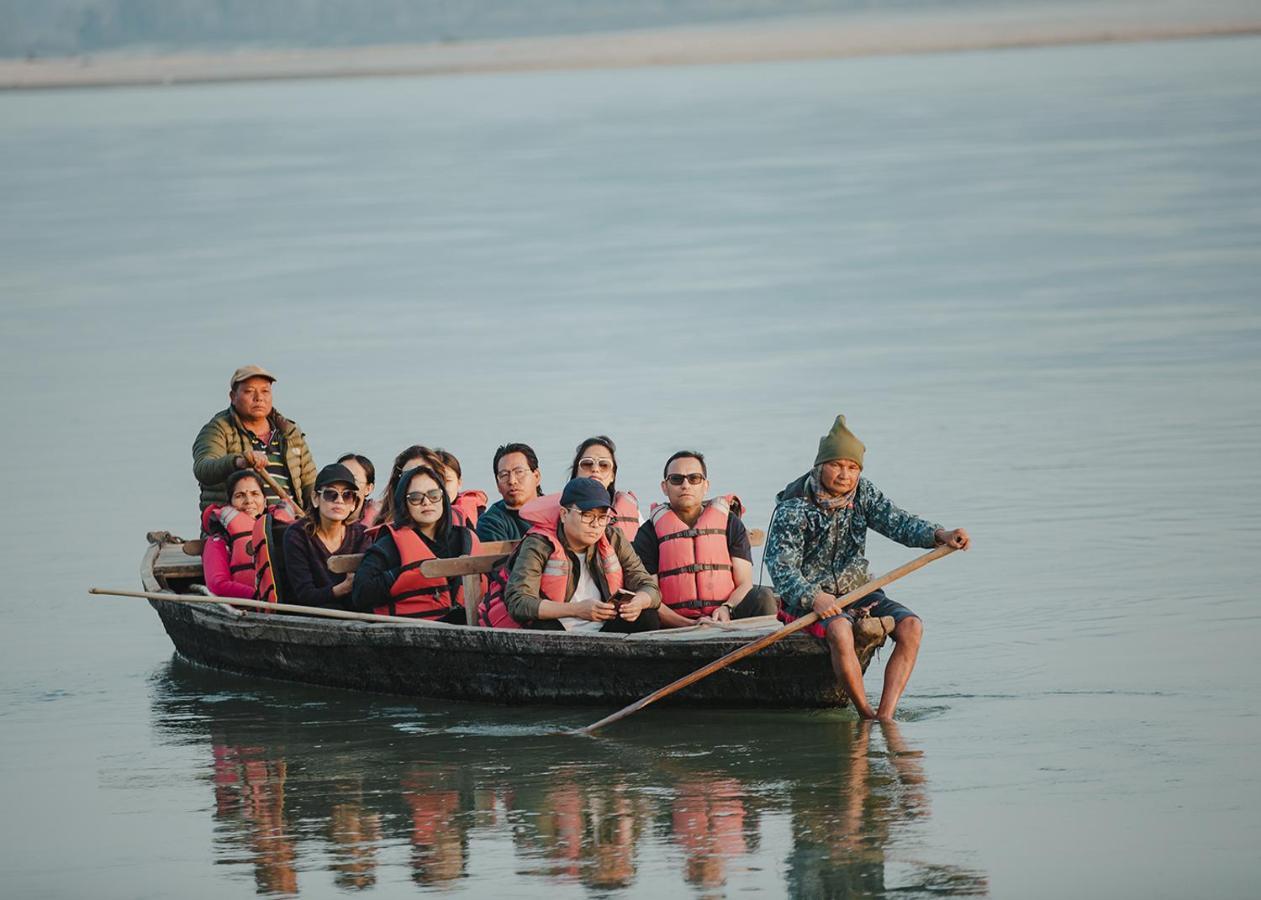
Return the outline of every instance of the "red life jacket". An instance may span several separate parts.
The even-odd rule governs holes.
[[[488,496],[480,490],[471,490],[458,493],[451,505],[452,515],[451,520],[452,524],[475,528],[479,515],[487,508]]]
[[[614,497],[611,511],[613,518],[611,524],[619,528],[628,540],[633,542],[640,526],[638,498],[631,492],[618,491]]]
[[[740,509],[740,501],[732,494],[706,501],[696,524],[690,527],[680,519],[668,505],[657,506],[649,516],[658,540],[659,556],[657,575],[663,603],[682,616],[693,618],[709,615],[730,596],[735,587],[732,562],[727,542],[726,528],[732,509]]]
[[[461,577],[441,578],[430,578],[420,572],[422,562],[437,558],[426,542],[410,527],[387,526],[401,557],[400,573],[390,590],[390,602],[373,610],[378,614],[434,619],[443,617],[454,607],[463,605],[463,587]],[[460,529],[463,541],[461,556],[476,553],[480,543],[471,529],[464,527]]]
[[[210,505],[202,514],[202,528],[207,534],[221,536],[228,548],[230,577],[236,582],[253,588],[255,583],[254,559],[251,550],[251,538],[256,518],[231,506]]]
[[[255,599],[267,602],[284,602],[280,595],[283,590],[283,539],[284,531],[295,521],[286,506],[273,506],[255,521],[250,542],[252,548],[255,578]]]
[[[550,541],[551,551],[540,578],[539,587],[540,598],[562,603],[567,601],[571,567],[568,554],[557,532],[560,513],[560,494],[556,493],[530,500],[520,510],[521,517],[532,524],[526,535],[541,534]],[[523,624],[514,619],[507,609],[503,597],[509,574],[517,556],[514,552],[504,569],[495,574],[479,608],[478,624],[501,628],[522,628]],[[611,597],[622,588],[624,581],[623,571],[615,550],[606,533],[596,543],[596,557]]]

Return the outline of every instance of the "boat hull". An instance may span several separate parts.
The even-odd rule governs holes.
[[[634,639],[619,635],[579,635],[551,632],[511,631],[433,623],[413,627],[379,623],[334,622],[311,617],[242,612],[224,606],[151,601],[178,653],[188,661],[232,672],[356,690],[460,700],[518,703],[609,705],[629,703],[749,642],[746,636],[700,640]],[[816,639],[795,634],[680,691],[664,702],[716,707],[826,708],[845,705],[835,685],[826,650]]]

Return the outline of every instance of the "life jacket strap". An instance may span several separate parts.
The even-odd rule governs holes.
[[[726,529],[702,528],[691,528],[686,530],[670,533],[659,537],[659,542],[678,539],[693,538],[705,535],[711,535],[726,534]]]
[[[662,571],[658,573],[658,578],[664,578],[676,575],[701,572],[704,571],[732,571],[733,567],[729,564],[710,564],[696,563],[690,565],[668,570]]]

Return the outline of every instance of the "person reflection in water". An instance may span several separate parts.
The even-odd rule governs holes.
[[[717,888],[726,884],[728,860],[745,855],[749,849],[746,826],[745,786],[734,778],[703,774],[681,780],[677,786],[671,809],[671,829],[675,842],[686,853],[684,877],[688,883],[704,888]]]
[[[883,896],[890,888],[885,881],[890,847],[896,832],[908,822],[930,814],[920,753],[911,749],[893,722],[838,722],[838,772],[813,773],[811,778],[794,786],[792,802],[792,850],[789,860],[788,886],[791,896],[848,897]],[[899,881],[912,881],[901,888],[909,893],[931,892],[935,895],[973,896],[989,893],[985,875],[955,866],[911,862]],[[873,729],[883,736],[884,750],[872,744]]]
[[[331,844],[332,868],[336,885],[345,890],[361,890],[375,886],[378,862],[376,849],[382,838],[382,822],[380,813],[369,810],[364,803],[362,780],[357,780],[338,786],[339,799],[331,806],[327,832]]]
[[[467,826],[468,818],[464,810],[471,810],[471,798],[465,798],[459,789],[459,770],[417,767],[411,769],[401,780],[402,795],[411,813],[412,879],[419,886],[431,886],[452,882],[466,875],[468,852]]]
[[[514,840],[522,856],[546,859],[546,866],[534,872],[565,881],[577,881],[590,887],[604,890],[630,886],[636,877],[636,850],[645,822],[651,818],[650,810],[636,803],[627,784],[619,780],[594,786],[583,782],[582,772],[570,770],[558,774],[554,784],[534,800],[520,794],[516,795],[513,817],[523,824],[514,830]]]
[[[262,747],[235,747],[216,740],[213,746],[216,817],[226,825],[225,835],[228,843],[241,845],[247,849],[254,865],[254,874],[258,892],[264,894],[297,894],[296,847],[285,816],[285,784],[287,769],[285,759],[269,759]]]

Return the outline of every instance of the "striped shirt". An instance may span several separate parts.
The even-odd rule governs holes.
[[[292,491],[289,472],[286,462],[286,442],[281,428],[272,427],[268,436],[268,440],[264,441],[248,429],[244,432],[251,450],[265,454],[268,459],[267,472],[282,488],[292,496]],[[263,484],[263,490],[265,498],[277,500],[281,499],[269,485]]]

